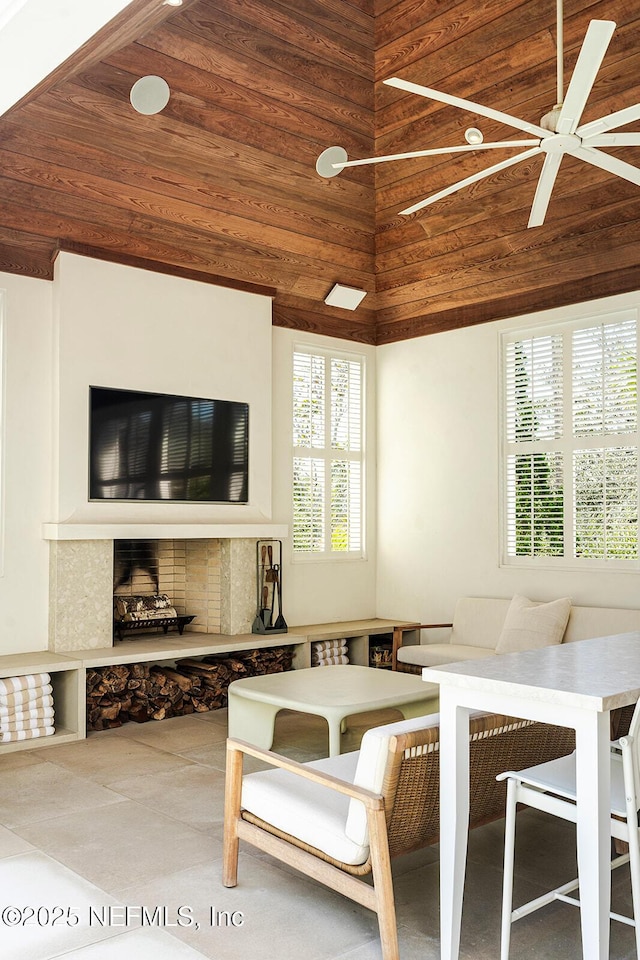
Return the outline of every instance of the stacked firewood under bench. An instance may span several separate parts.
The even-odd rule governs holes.
[[[54,734],[45,738],[0,744],[0,755],[10,752],[60,745],[84,739],[87,731],[87,675],[117,665],[141,664],[167,666],[173,670],[181,660],[207,658],[236,658],[238,653],[260,649],[271,649],[275,638],[251,633],[231,635],[211,634],[187,629],[181,636],[178,631],[164,633],[160,623],[156,634],[140,630],[124,641],[117,641],[105,647],[73,650],[63,654],[44,650],[0,656],[0,678],[20,676],[33,673],[50,673],[54,699],[56,721]],[[417,629],[418,624],[373,618],[369,619],[289,627],[288,633],[277,636],[277,645],[291,650],[293,669],[311,667],[311,642],[346,637],[350,663],[365,665],[369,662],[370,643],[376,643],[376,638],[401,626],[405,632]],[[94,708],[101,697],[91,697],[89,709]],[[99,706],[108,707],[107,700]],[[113,725],[118,726],[117,716]],[[89,725],[89,731],[97,728]]]
[[[87,731],[96,731],[117,727],[129,721],[140,723],[217,709],[226,706],[228,685],[233,681],[240,678],[284,671],[292,668],[293,651],[289,646],[238,652],[225,657],[209,656],[202,659],[186,658],[178,660],[175,665],[140,663],[118,664],[87,669]]]

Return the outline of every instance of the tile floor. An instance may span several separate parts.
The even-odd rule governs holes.
[[[85,742],[0,755],[0,959],[14,960],[204,960],[381,960],[374,914],[245,846],[241,853],[238,887],[228,890],[220,884],[226,710],[152,723],[134,724],[89,736]],[[502,823],[494,823],[471,833],[461,952],[463,960],[492,960],[499,955],[499,910],[503,840]],[[399,859],[394,866],[401,960],[438,959],[438,852],[436,847]],[[519,817],[516,898],[525,899],[544,889],[539,885],[569,880],[575,869],[573,827],[527,810]],[[510,960],[574,960],[581,956],[578,910],[557,903],[515,925]],[[326,727],[320,719],[282,712],[277,721],[274,749],[300,760],[326,755]],[[611,960],[635,957],[633,929],[614,922],[611,943]],[[355,749],[366,725],[400,719],[394,711],[360,717],[344,737],[343,749]],[[624,867],[614,879],[614,909],[629,910],[628,876]]]

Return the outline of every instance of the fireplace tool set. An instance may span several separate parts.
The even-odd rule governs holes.
[[[272,634],[285,633],[289,630],[282,611],[282,582],[281,563],[282,545],[280,540],[263,540],[257,542],[257,611],[252,627],[252,632],[258,634]]]

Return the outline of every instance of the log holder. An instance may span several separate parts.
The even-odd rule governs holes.
[[[146,620],[134,620],[130,621],[118,620],[114,620],[114,636],[121,641],[125,639],[124,634],[128,632],[134,632],[143,629],[159,631],[160,627],[165,635],[168,633],[169,628],[177,628],[179,635],[182,635],[185,626],[194,620],[195,615],[178,615],[174,617],[155,618]]]

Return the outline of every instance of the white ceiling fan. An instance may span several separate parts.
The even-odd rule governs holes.
[[[395,77],[383,81],[388,85],[487,117],[529,134],[532,138],[483,143],[481,132],[473,127],[466,131],[467,144],[349,161],[343,147],[328,147],[318,158],[315,169],[322,177],[333,177],[348,167],[442,154],[453,154],[471,151],[523,147],[529,148],[465,178],[417,202],[399,213],[409,215],[449,195],[490,175],[542,153],[545,155],[528,222],[528,227],[543,225],[552,192],[563,156],[569,154],[640,186],[640,169],[598,149],[602,147],[625,146],[640,146],[640,133],[613,133],[609,132],[640,118],[640,103],[621,109],[603,118],[580,125],[580,119],[616,26],[612,21],[592,20],[589,25],[565,97],[563,91],[562,0],[557,2],[557,104],[537,125],[471,101]]]

